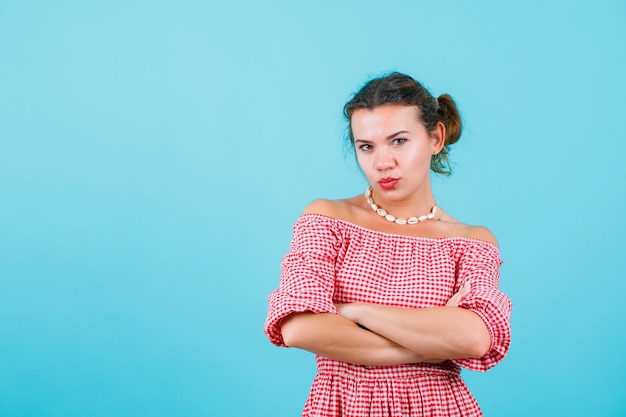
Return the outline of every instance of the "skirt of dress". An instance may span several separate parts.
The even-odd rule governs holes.
[[[423,416],[434,417],[445,416],[474,417],[483,416],[480,408],[460,376],[460,369],[450,361],[439,366],[419,365],[408,365],[389,367],[373,367],[354,365],[318,357],[318,373],[315,378],[303,412],[303,417],[412,417]]]

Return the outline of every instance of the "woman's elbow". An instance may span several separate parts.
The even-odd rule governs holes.
[[[486,328],[479,331],[477,331],[473,338],[468,346],[468,352],[471,358],[480,358],[484,356],[489,350],[491,346],[491,341],[490,336]]]
[[[303,331],[302,318],[308,313],[292,313],[283,319],[281,326],[281,332],[284,342],[287,347],[301,347],[303,343],[303,337],[306,336],[307,331]]]

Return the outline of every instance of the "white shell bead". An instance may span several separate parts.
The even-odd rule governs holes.
[[[404,225],[408,224],[411,225],[419,223],[429,219],[433,219],[437,211],[438,207],[434,205],[430,213],[417,217],[413,216],[407,219],[403,218],[397,218],[391,214],[387,213],[387,211],[375,204],[374,200],[372,196],[372,187],[368,186],[364,194],[367,202],[374,211],[379,215],[389,221],[395,223],[399,225]]]

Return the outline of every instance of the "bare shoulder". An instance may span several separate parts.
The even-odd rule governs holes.
[[[337,217],[337,215],[340,211],[341,208],[337,201],[324,199],[316,199],[309,204],[304,210],[302,214],[318,214],[327,216],[332,217]]]
[[[466,226],[465,234],[464,232],[465,237],[480,240],[485,241],[492,244],[498,248],[498,243],[496,238],[492,232],[487,228],[483,226]]]
[[[451,236],[457,236],[474,239],[485,241],[498,247],[497,239],[489,229],[483,226],[474,226],[463,223],[460,221],[453,218],[447,213],[442,211],[441,219],[448,227],[447,234]]]
[[[316,199],[309,204],[304,210],[302,214],[318,214],[342,220],[347,220],[351,217],[351,213],[353,209],[353,204],[352,199],[336,200],[320,199]]]

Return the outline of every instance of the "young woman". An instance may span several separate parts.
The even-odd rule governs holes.
[[[448,151],[461,135],[461,121],[456,105],[449,95],[435,98],[419,83],[407,75],[393,73],[370,81],[345,105],[344,112],[349,124],[349,140],[355,151],[361,169],[370,184],[363,195],[337,201],[317,200],[309,205],[296,223],[290,252],[284,257],[279,288],[270,295],[265,332],[275,345],[301,348],[316,354],[318,371],[302,416],[481,416],[480,408],[460,377],[460,366],[484,372],[504,359],[510,344],[510,299],[498,289],[500,256],[496,240],[488,229],[464,224],[456,220],[436,205],[431,188],[430,171],[449,175]]]

